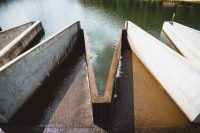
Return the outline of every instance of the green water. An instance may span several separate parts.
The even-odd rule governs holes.
[[[124,27],[124,21],[129,20],[133,22],[160,40],[160,32],[164,21],[172,20],[174,14],[174,21],[178,22],[196,29],[200,29],[200,4],[176,3],[157,2],[147,1],[121,0],[0,0],[0,26],[4,29],[6,29],[31,20],[41,20],[43,24],[46,34],[44,39],[48,37],[61,29],[77,20],[81,21],[82,28],[86,31],[89,37],[91,45],[91,53],[93,57],[94,63],[95,72],[99,93],[101,95],[103,95],[106,83],[113,52],[115,43],[117,39],[120,29]]]

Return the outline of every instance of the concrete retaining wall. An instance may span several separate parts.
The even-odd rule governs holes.
[[[30,22],[20,26],[16,27],[12,29],[0,32],[0,50],[1,48],[0,55],[0,67],[7,63],[11,60],[13,59],[21,53],[26,47],[30,45],[33,40],[37,39],[37,35],[41,33],[44,30],[40,21],[35,21],[37,22]]]
[[[35,23],[33,22],[30,22],[23,24],[16,27],[14,27],[10,29],[5,30],[0,32],[0,50],[3,48],[12,41],[18,36],[32,25]]]
[[[4,123],[8,122],[13,115],[22,105],[36,90],[40,85],[43,80],[48,76],[50,72],[62,62],[69,54],[73,49],[76,43],[80,29],[80,23],[78,22],[61,31],[54,36],[39,44],[29,50],[8,63],[0,68],[0,98],[0,123]]]

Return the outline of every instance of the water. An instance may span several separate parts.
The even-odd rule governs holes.
[[[53,0],[0,0],[0,26],[5,29],[15,26],[28,21],[35,20],[41,20],[44,26],[45,34],[44,39],[57,32],[66,26],[74,22],[75,21],[80,20],[82,26],[87,32],[90,39],[91,47],[91,55],[93,56],[95,72],[99,93],[101,95],[103,95],[107,79],[108,72],[110,65],[114,48],[115,42],[117,40],[119,29],[124,27],[124,21],[129,20],[133,22],[138,25],[151,34],[160,40],[160,32],[164,21],[170,20],[173,18],[173,14],[175,14],[174,20],[178,22],[197,29],[200,29],[200,17],[199,13],[200,9],[200,4],[173,3],[145,1],[121,0]]]

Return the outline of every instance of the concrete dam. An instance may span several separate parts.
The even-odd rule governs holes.
[[[93,65],[93,59],[90,53],[90,47],[89,38],[86,32],[82,29],[79,21],[67,26],[47,39],[38,43],[44,34],[44,30],[40,21],[34,21],[0,32],[1,59],[0,76],[0,126],[2,132],[27,133],[31,132],[36,133],[40,132],[49,133],[83,132],[100,133],[104,132],[119,133],[146,132],[200,132],[199,119],[199,115],[200,111],[198,107],[199,104],[197,96],[199,94],[200,76],[199,70],[190,62],[177,52],[173,50],[128,20],[125,24],[125,28],[120,31],[118,39],[116,43],[104,95],[99,96]],[[190,80],[192,83],[185,82]],[[190,88],[191,92],[186,88]],[[196,91],[195,95],[192,91]]]

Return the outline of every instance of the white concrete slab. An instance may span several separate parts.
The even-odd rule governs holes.
[[[196,30],[178,23],[174,22],[164,22],[163,27],[162,29],[172,42],[177,48],[183,56],[193,63],[197,68],[198,69],[200,69],[200,35],[200,31]]]
[[[200,122],[199,114],[200,114],[200,72],[189,62],[183,57],[161,42],[131,22],[126,22],[127,30],[127,37],[131,47],[133,51],[147,68],[163,87],[165,90],[190,120],[190,121],[198,123]]]

